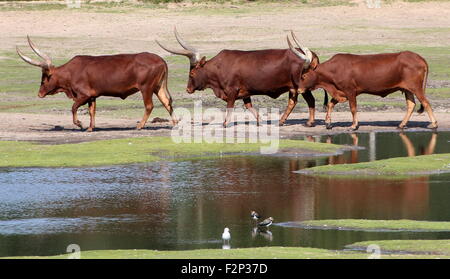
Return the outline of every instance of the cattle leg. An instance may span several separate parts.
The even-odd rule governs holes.
[[[398,127],[399,129],[403,129],[407,128],[406,126],[413,112],[415,107],[415,103],[414,96],[411,92],[407,91],[404,91],[406,102],[407,107],[407,111],[405,116],[403,120],[399,125]]]
[[[293,89],[292,88],[289,92],[289,97],[288,104],[284,113],[279,122],[280,127],[281,126],[283,125],[295,106],[296,106],[298,99],[298,94],[297,90]]]
[[[348,99],[349,101],[350,108],[352,115],[353,120],[352,124],[350,128],[350,130],[354,131],[358,129],[359,128],[357,116],[357,105],[356,96],[353,96]]]
[[[260,124],[260,119],[259,115],[257,111],[252,105],[251,98],[249,97],[243,99],[245,107],[251,112],[256,119],[257,123],[257,126],[261,125]]]
[[[138,130],[142,129],[145,125],[153,109],[154,105],[153,106],[152,95],[153,95],[152,91],[147,92],[143,91],[145,92],[142,92],[145,108],[144,116],[143,117],[139,124],[138,124],[136,128]]]
[[[309,119],[305,124],[306,127],[313,127],[316,125],[314,124],[315,118],[315,99],[310,90],[306,90],[302,95],[302,96],[307,103],[308,104],[309,112]]]
[[[173,125],[175,125],[179,122],[178,121],[173,113],[172,99],[170,94],[167,88],[167,80],[164,80],[161,87],[160,88],[156,93],[158,98],[163,105],[169,113],[171,117]]]
[[[78,120],[77,113],[79,107],[87,103],[88,99],[89,98],[84,98],[86,99],[80,99],[74,102],[72,108],[73,124],[77,126],[81,129],[83,129],[81,121]]]
[[[235,99],[234,97],[230,96],[227,101],[227,105],[225,121],[224,120],[223,127],[226,128],[228,126],[229,122],[230,122],[234,107]]]
[[[96,101],[95,99],[93,100],[88,102],[89,107],[90,121],[90,125],[88,129],[87,128],[87,132],[92,132],[95,126],[95,121],[96,105]]]
[[[436,129],[438,127],[436,118],[435,117],[431,107],[428,100],[427,99],[424,94],[416,94],[416,96],[426,111],[430,119],[431,123],[427,127],[432,129]]]
[[[331,118],[331,113],[334,107],[338,102],[336,99],[332,98],[330,102],[328,103],[327,107],[327,111],[325,119],[326,129],[332,129]]]

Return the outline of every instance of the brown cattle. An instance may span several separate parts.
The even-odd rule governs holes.
[[[82,129],[82,125],[77,116],[77,110],[81,105],[89,104],[90,125],[87,131],[93,131],[95,124],[96,98],[103,96],[110,96],[124,99],[141,90],[145,106],[145,112],[143,118],[137,126],[137,130],[143,128],[153,108],[152,96],[154,92],[172,117],[173,110],[171,97],[167,87],[168,69],[167,65],[163,59],[157,55],[149,53],[110,55],[104,56],[76,56],[64,65],[54,66],[50,57],[39,50],[28,37],[28,42],[31,48],[43,61],[34,60],[26,56],[17,48],[18,55],[27,63],[42,68],[41,84],[38,95],[41,98],[61,92],[65,93],[67,97],[73,99],[74,103],[72,107],[73,123]],[[172,120],[177,123],[173,116]]]
[[[302,75],[299,89],[301,92],[318,88],[322,88],[331,94],[332,98],[328,106],[325,122],[327,129],[331,129],[331,111],[336,103],[344,102],[348,100],[353,117],[352,130],[358,129],[357,108],[356,97],[360,94],[365,93],[384,97],[398,90],[402,91],[405,95],[407,106],[407,113],[397,128],[404,129],[410,118],[415,106],[414,95],[421,102],[421,108],[417,111],[421,113],[426,110],[431,121],[429,128],[437,128],[437,122],[425,94],[428,71],[428,65],[424,58],[417,54],[409,51],[404,51],[397,53],[388,53],[368,55],[337,54],[327,61],[320,64],[310,63],[305,69]],[[293,48],[288,37],[288,43],[292,51],[302,57],[298,50]],[[311,60],[305,62],[307,65]]]
[[[230,119],[235,100],[242,99],[246,108],[250,110],[259,123],[259,115],[252,105],[251,96],[256,95],[266,95],[272,98],[277,98],[282,94],[289,91],[289,103],[280,121],[280,125],[284,124],[287,118],[297,103],[299,78],[306,58],[299,58],[287,49],[274,49],[249,51],[231,50],[223,50],[209,61],[195,49],[181,39],[175,27],[175,36],[183,50],[173,50],[166,47],[157,42],[164,50],[174,54],[187,56],[190,60],[190,68],[187,92],[191,94],[197,90],[212,89],[216,96],[227,102],[227,115],[223,125],[226,127]],[[309,119],[305,125],[310,127],[314,125],[315,99],[308,89],[303,95],[309,107]],[[318,57],[311,52],[310,64],[315,65],[319,63]]]

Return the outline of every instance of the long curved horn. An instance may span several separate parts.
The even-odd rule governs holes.
[[[37,61],[30,58],[26,56],[20,51],[18,47],[16,47],[16,50],[18,54],[21,58],[21,59],[30,64],[36,66],[43,68],[47,68],[48,67],[47,63],[41,61]]]
[[[186,56],[189,58],[191,66],[195,66],[201,59],[201,56],[197,49],[194,48],[187,44],[181,37],[178,33],[176,27],[174,27],[174,30],[175,36],[178,42],[183,48],[182,50],[176,50],[170,49],[164,46],[156,40],[155,40],[158,45],[165,50],[169,52],[174,54]]]
[[[290,40],[288,35],[285,37],[287,38],[287,42],[289,46],[290,49],[299,57],[304,60],[307,60],[307,57],[302,53],[297,50],[292,44]]]
[[[182,39],[177,30],[175,25],[174,29],[174,33],[176,38],[178,42],[184,49],[192,51],[194,53],[198,53],[197,49],[189,45]]]
[[[189,50],[175,50],[168,48],[164,46],[156,40],[154,41],[162,48],[168,52],[173,53],[171,54],[182,55],[188,57],[192,66],[195,66],[200,59],[198,58],[196,54]]]
[[[311,63],[313,56],[312,52],[306,47],[301,46],[298,39],[297,38],[294,32],[291,29],[291,35],[294,41],[297,45],[302,51],[306,56],[307,66],[305,68]]]
[[[194,54],[190,51],[186,50],[176,50],[168,48],[163,45],[157,40],[154,41],[162,48],[168,52],[178,55],[181,55],[186,56],[190,58]]]
[[[304,62],[303,67],[305,69],[307,69],[308,68],[311,62],[311,61],[307,56],[303,54],[295,48],[293,46],[289,38],[289,36],[287,36],[287,40],[290,50],[300,58],[306,61]]]
[[[27,39],[30,46],[33,51],[40,57],[44,59],[48,67],[50,67],[52,64],[52,60],[49,56],[38,49],[31,40],[29,36],[27,34]]]

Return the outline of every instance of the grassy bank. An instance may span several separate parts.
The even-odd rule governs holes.
[[[133,250],[106,250],[82,251],[80,255],[80,259],[366,259],[371,255],[364,252],[348,251],[336,251],[324,249],[299,247],[262,247],[258,248],[246,248],[225,250],[219,249],[207,249],[180,251]],[[381,258],[388,259],[412,259],[435,258],[450,258],[450,255],[441,253],[442,249],[438,247],[442,243],[431,240],[427,245],[424,254],[419,254],[417,250],[410,254],[406,253],[398,254],[393,253],[386,255],[382,255]],[[24,259],[67,259],[69,255],[45,256],[13,257]],[[382,243],[383,247],[390,247],[396,245],[397,241],[375,241],[377,243]],[[367,244],[365,243],[356,243],[354,249],[361,248],[363,244],[366,246],[375,243],[372,242]],[[437,249],[435,255],[430,255],[429,252],[434,250],[428,249]],[[411,247],[413,240],[410,245],[404,244],[405,248]]]
[[[222,13],[231,13],[236,14],[248,12],[257,8],[264,11],[269,11],[269,7],[265,7],[267,5],[284,8],[291,6],[310,7],[343,6],[356,6],[351,0],[285,0],[281,2],[278,0],[255,0],[251,1],[245,0],[150,0],[128,1],[101,1],[93,2],[82,0],[81,5],[77,8],[83,11],[96,12],[131,12],[138,9],[167,9],[170,4],[172,9],[179,8],[190,12],[198,10],[213,10],[215,14]],[[19,10],[34,11],[59,10],[68,10],[74,8],[69,6],[63,1],[46,1],[12,0],[0,0],[0,11],[15,11]],[[265,5],[259,8],[258,5]]]
[[[197,157],[211,157],[232,154],[259,153],[261,147],[267,147],[271,144],[253,143],[183,143],[175,144],[170,137],[148,137],[146,138],[134,138],[107,140],[80,143],[76,144],[46,145],[24,142],[0,141],[0,167],[64,167],[108,165],[149,162],[167,159],[170,160]],[[329,144],[292,140],[279,140],[279,150],[288,149],[318,153],[336,153],[342,146]]]
[[[333,219],[331,220],[313,220],[294,223],[300,226],[321,229],[337,229],[360,230],[376,230],[421,231],[450,231],[450,222],[417,221],[415,220],[377,220],[355,219]]]
[[[373,244],[380,246],[382,252],[397,253],[415,253],[426,254],[443,255],[447,257],[450,256],[450,240],[447,239],[443,240],[383,240],[359,242],[346,246],[346,248],[353,249],[365,249],[368,245]]]
[[[310,168],[306,170],[299,171],[299,173],[319,175],[329,175],[347,177],[363,177],[368,176],[403,177],[413,175],[423,175],[428,174],[450,172],[450,154],[441,154],[425,155],[413,157],[406,157],[394,158],[369,162],[351,164],[329,165]]]

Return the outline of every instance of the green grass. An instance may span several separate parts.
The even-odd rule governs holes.
[[[109,13],[128,12],[132,12],[136,10],[149,9],[166,9],[169,3],[177,3],[184,2],[193,4],[192,6],[184,7],[180,6],[179,12],[183,13],[187,12],[191,14],[197,12],[204,14],[242,14],[251,13],[256,11],[261,12],[269,12],[274,9],[281,10],[285,10],[293,5],[305,7],[343,6],[354,6],[351,0],[285,0],[281,2],[278,0],[256,0],[250,2],[246,0],[190,0],[185,1],[179,0],[143,0],[136,2],[125,1],[113,2],[95,2],[83,1],[80,8],[78,10],[90,12],[105,12]],[[35,11],[58,10],[67,10],[71,9],[62,1],[59,3],[49,3],[41,2],[37,3],[32,1],[20,1],[12,3],[7,3],[10,1],[0,1],[7,4],[0,5],[0,11]],[[239,8],[230,9],[230,5]]]
[[[110,165],[148,162],[164,160],[184,159],[194,157],[211,157],[231,154],[260,153],[260,148],[271,144],[256,143],[185,143],[175,144],[170,137],[148,137],[146,138],[134,138],[94,141],[75,144],[45,145],[26,142],[0,141],[0,167],[64,167]],[[337,145],[294,140],[280,140],[279,149],[299,149],[317,153],[335,153],[342,147]]]
[[[394,158],[369,162],[350,164],[328,165],[315,167],[302,171],[302,173],[318,175],[333,175],[333,177],[341,176],[346,177],[359,177],[372,176],[376,175],[386,177],[401,177],[413,175],[420,175],[444,172],[450,172],[450,154],[441,154],[425,155],[413,157],[408,157]]]
[[[303,221],[298,223],[299,225],[328,229],[340,229],[363,230],[390,230],[413,231],[425,230],[426,231],[450,231],[450,222],[423,221],[409,220],[378,220],[356,219],[333,219],[329,220],[317,220]]]
[[[370,254],[357,252],[337,251],[315,248],[293,247],[262,247],[258,248],[247,248],[223,250],[221,249],[205,249],[181,251],[167,251],[145,250],[105,250],[83,251],[80,253],[81,259],[367,259]],[[390,255],[383,255],[382,258],[391,259],[407,259],[430,258],[438,258],[432,255],[396,254]],[[65,254],[66,255],[46,256],[15,257],[13,258],[32,259],[67,259],[69,255]],[[448,257],[446,255],[438,257]]]
[[[346,246],[346,248],[355,249],[365,249],[368,245],[375,244],[379,246],[382,252],[397,253],[401,252],[405,253],[409,253],[432,254],[439,255],[450,256],[450,242],[449,238],[444,240],[379,240],[359,242]]]

